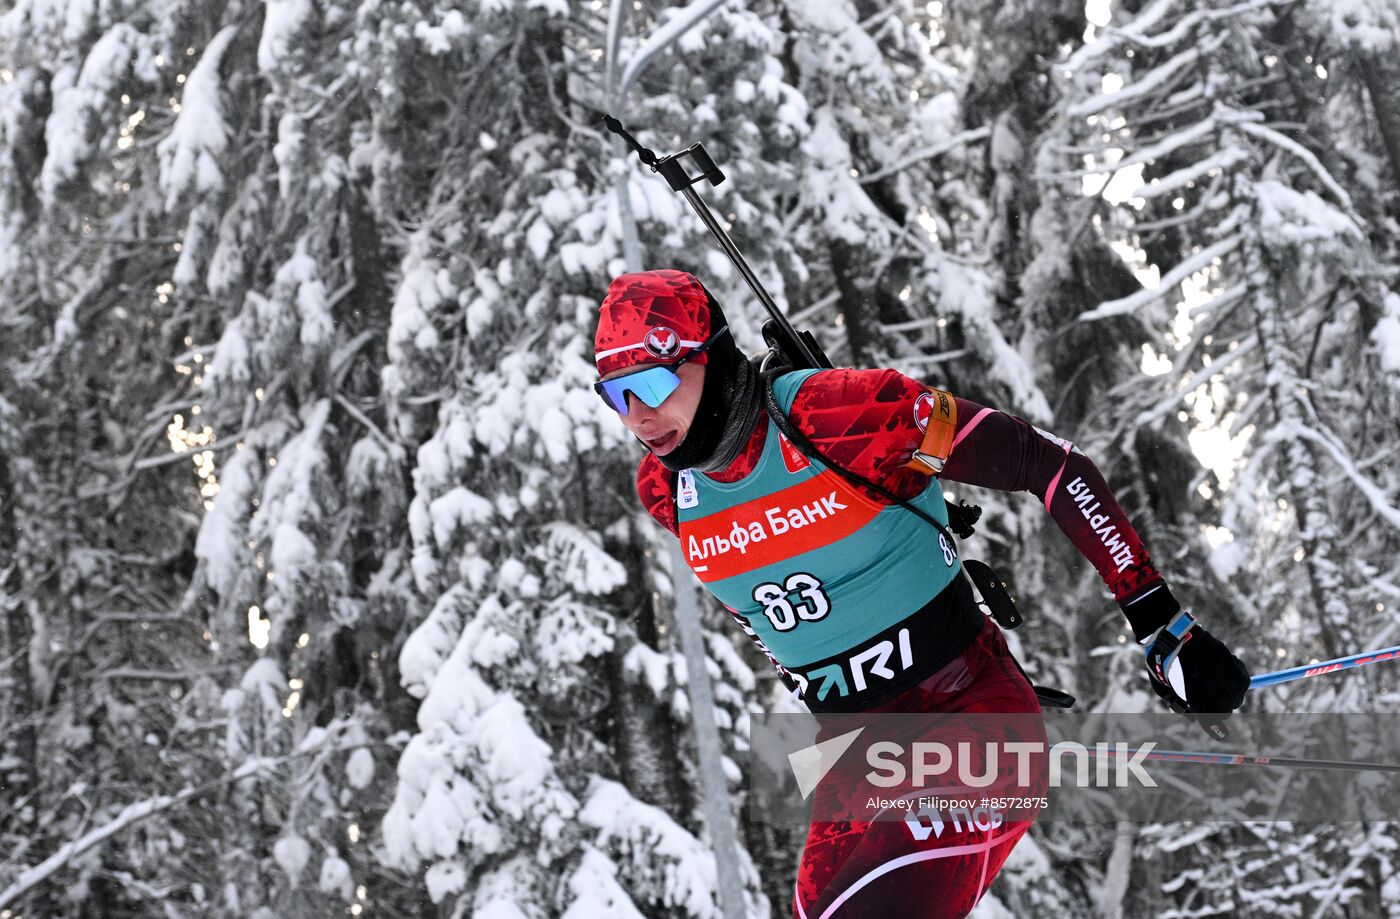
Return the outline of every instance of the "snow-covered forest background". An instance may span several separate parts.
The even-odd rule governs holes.
[[[741,852],[739,877],[718,877],[703,814],[666,544],[632,493],[637,447],[589,389],[595,305],[625,260],[617,184],[625,182],[647,266],[694,270],[717,293],[746,348],[758,349],[756,303],[680,198],[616,148],[600,126],[610,65],[622,69],[681,9],[655,0],[231,0],[0,0],[0,917],[231,916],[719,917],[720,886],[741,887],[751,916],[786,916],[801,833],[747,821],[746,717],[781,704],[779,683],[744,638],[707,607],[706,643]],[[1400,642],[1400,190],[1400,9],[1394,0],[753,0],[731,0],[649,62],[618,114],[659,152],[703,141],[729,178],[706,194],[778,301],[844,365],[891,366],[1072,439],[1102,466],[1179,595],[1257,671]],[[980,916],[1377,917],[1400,910],[1400,830],[1387,825],[1040,825],[1017,849]],[[1101,710],[1155,710],[1122,618],[1093,573],[1029,496],[966,492],[987,514],[969,549],[1008,573],[1029,623],[1011,638],[1034,676]],[[1397,673],[1379,667],[1256,693],[1253,711],[1395,711]],[[1306,793],[1299,776],[1281,775],[1277,793]]]

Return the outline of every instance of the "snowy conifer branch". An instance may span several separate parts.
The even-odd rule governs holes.
[[[1187,128],[1171,132],[1162,140],[1140,149],[1126,156],[1114,165],[1119,169],[1164,158],[1177,150],[1211,136],[1219,128],[1219,119],[1213,115]]]
[[[1124,26],[1105,29],[1100,41],[1086,43],[1077,50],[1064,65],[1067,71],[1074,72],[1082,71],[1092,62],[1105,55],[1112,54],[1124,39],[1140,43],[1146,40],[1146,33],[1159,23],[1175,6],[1176,0],[1158,0],[1140,12],[1132,22]]]
[[[1195,65],[1203,55],[1212,52],[1223,43],[1225,36],[1221,35],[1202,47],[1189,49],[1179,53],[1144,76],[1138,81],[1115,92],[1094,96],[1070,107],[1068,113],[1072,117],[1085,117],[1096,114],[1110,108],[1121,107],[1147,95],[1167,85],[1180,73]]]
[[[1132,313],[1149,303],[1172,293],[1181,282],[1193,274],[1211,266],[1215,259],[1223,257],[1236,249],[1241,241],[1240,234],[1233,234],[1186,259],[1162,276],[1157,287],[1144,289],[1126,297],[1104,303],[1094,309],[1081,313],[1077,320],[1085,322]]]
[[[38,865],[20,872],[15,881],[0,893],[0,908],[4,908],[28,891],[51,876],[74,858],[131,826],[213,789],[243,780],[303,754],[294,754],[283,758],[262,758],[251,760],[229,775],[210,782],[188,787],[172,795],[160,795],[127,805],[110,821],[63,845],[52,855]]]
[[[1254,124],[1244,121],[1239,121],[1236,126],[1242,131],[1265,140],[1298,158],[1311,170],[1354,220],[1360,225],[1361,221],[1355,215],[1350,196],[1335,180],[1314,154],[1300,144],[1272,129],[1261,124]]]
[[[340,731],[327,730],[320,738],[320,742],[307,744],[301,749],[283,756],[252,758],[228,775],[200,784],[188,786],[171,795],[157,795],[125,806],[115,817],[80,837],[63,844],[55,853],[36,866],[21,871],[13,883],[0,892],[0,909],[4,908],[21,896],[50,877],[76,857],[138,823],[215,789],[231,785],[294,761],[314,755],[325,755],[336,751],[337,747],[328,742],[345,730],[343,723]]]
[[[1188,37],[1197,28],[1210,22],[1216,22],[1270,7],[1284,5],[1285,0],[1253,0],[1220,9],[1199,9],[1185,15],[1166,31],[1155,34],[1148,33],[1175,6],[1175,0],[1162,0],[1143,11],[1132,23],[1104,28],[1099,41],[1088,43],[1079,49],[1066,65],[1069,70],[1080,71],[1091,62],[1114,52],[1118,45],[1128,43],[1140,49],[1155,49],[1168,47]]]
[[[957,148],[990,137],[991,125],[985,125],[978,128],[967,130],[931,146],[907,155],[895,162],[867,175],[860,177],[859,182],[864,185],[877,182],[891,175],[924,161],[940,156]]]
[[[1228,147],[1190,166],[1184,167],[1141,187],[1134,193],[1135,197],[1146,199],[1160,196],[1177,191],[1187,184],[1208,176],[1213,172],[1227,170],[1249,158],[1247,151],[1237,147]]]

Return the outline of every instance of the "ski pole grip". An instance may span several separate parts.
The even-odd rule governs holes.
[[[673,190],[679,192],[689,188],[703,180],[707,180],[713,185],[721,184],[725,177],[722,171],[705,150],[701,142],[697,142],[689,148],[659,161],[654,167],[666,179]],[[698,175],[690,176],[680,159],[687,156],[691,158],[700,171]]]

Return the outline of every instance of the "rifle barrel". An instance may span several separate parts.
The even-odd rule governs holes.
[[[770,296],[728,234],[703,200],[693,188],[682,188],[681,192],[732,262],[738,269],[748,285],[759,299],[769,316],[777,325],[787,340],[799,351],[809,367],[819,367],[823,365],[809,348]]]

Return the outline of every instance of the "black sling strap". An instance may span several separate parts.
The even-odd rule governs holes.
[[[762,375],[763,395],[768,413],[781,433],[806,455],[817,460],[850,482],[867,488],[916,515],[934,527],[948,539],[954,540],[954,533],[961,538],[967,538],[974,534],[974,527],[981,514],[980,507],[964,504],[948,505],[949,524],[953,532],[922,510],[876,483],[830,460],[791,421],[778,402],[772,386],[773,380],[782,372],[764,371]]]

